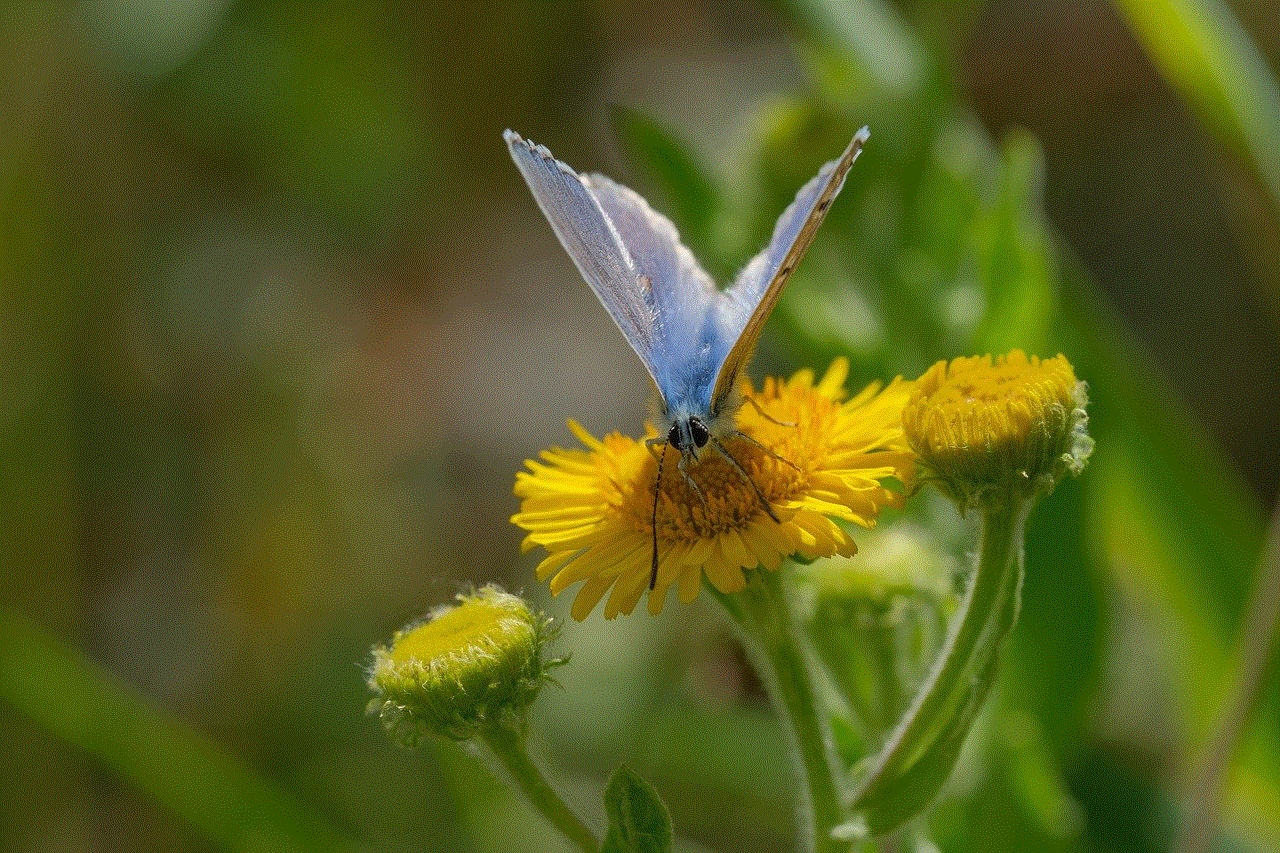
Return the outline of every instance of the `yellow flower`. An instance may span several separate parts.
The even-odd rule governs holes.
[[[964,508],[1017,495],[1046,494],[1067,470],[1079,474],[1093,446],[1087,432],[1085,384],[1077,380],[1069,362],[1061,355],[1043,360],[1014,349],[1008,355],[963,357],[935,363],[918,381],[902,416],[907,439],[933,480]]]
[[[732,434],[722,441],[775,511],[780,522],[771,520],[754,488],[718,454],[708,453],[687,468],[702,497],[687,484],[676,466],[677,451],[665,446],[656,523],[660,565],[647,609],[658,614],[672,585],[685,603],[696,597],[704,577],[720,591],[731,594],[746,585],[745,571],[761,565],[775,571],[786,556],[809,558],[854,554],[857,546],[834,518],[872,528],[881,506],[900,505],[903,495],[885,480],[907,481],[915,461],[902,434],[901,415],[912,385],[898,378],[882,391],[877,383],[845,401],[848,362],[838,358],[817,383],[813,371],[801,371],[788,380],[767,380],[760,392],[744,386],[744,393],[760,407],[744,404],[737,414],[737,427],[764,447]],[[549,449],[517,475],[515,490],[523,505],[511,521],[529,532],[522,545],[526,551],[540,545],[549,552],[536,571],[555,594],[583,581],[570,613],[581,621],[609,590],[604,617],[631,612],[650,584],[657,450],[636,439],[613,433],[598,441],[572,420],[568,425],[587,449]],[[650,423],[645,438],[659,435]]]

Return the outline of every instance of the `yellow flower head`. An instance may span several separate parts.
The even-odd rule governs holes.
[[[522,727],[525,712],[548,677],[547,670],[563,661],[544,659],[545,650],[555,633],[550,621],[521,599],[491,585],[470,594],[457,596],[457,604],[440,608],[430,616],[397,632],[390,645],[375,647],[367,681],[375,696],[368,709],[380,716],[386,729],[402,744],[413,748],[428,734],[459,740],[469,739],[496,725]]]
[[[671,587],[676,584],[681,601],[690,602],[700,590],[703,576],[721,592],[736,592],[746,584],[744,571],[761,565],[775,571],[786,556],[810,557],[854,554],[857,546],[835,519],[872,527],[881,506],[901,504],[902,495],[883,480],[907,481],[915,461],[901,432],[902,410],[912,386],[898,378],[882,391],[877,383],[846,401],[847,360],[837,359],[819,382],[811,371],[801,371],[788,380],[767,380],[761,390],[743,389],[754,405],[744,405],[737,414],[737,427],[755,441],[730,434],[721,441],[750,478],[750,484],[720,454],[708,453],[686,468],[698,491],[693,490],[678,470],[676,450],[665,446],[656,518],[659,566],[648,604],[650,613],[658,614]],[[526,530],[525,551],[541,545],[548,553],[536,572],[557,594],[575,583],[584,582],[570,610],[581,621],[611,589],[604,612],[606,618],[631,612],[649,586],[654,532],[653,511],[659,452],[641,440],[614,433],[599,441],[571,420],[568,425],[587,449],[549,449],[517,475],[515,490],[523,505],[511,521]],[[772,520],[759,499],[762,494],[779,520]],[[646,438],[659,435],[649,424]]]
[[[1088,436],[1085,385],[1076,379],[1072,366],[1062,355],[1043,360],[1016,349],[1007,355],[963,357],[934,364],[918,381],[902,416],[907,439],[936,483],[964,508],[1017,495],[1029,496],[1047,493],[1066,471],[1079,473],[1093,446]]]

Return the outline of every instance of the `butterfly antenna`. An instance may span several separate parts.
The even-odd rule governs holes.
[[[713,437],[711,441],[713,447],[739,474],[751,487],[768,515],[776,523],[781,523],[779,519],[768,500],[751,477],[740,464],[727,450],[719,440]]]
[[[659,562],[658,557],[658,538],[656,522],[657,509],[659,501],[661,480],[667,442],[662,442],[662,449],[658,458],[658,465],[654,491],[651,520],[652,540],[652,552],[651,569],[649,581],[649,590],[653,591],[656,586]]]

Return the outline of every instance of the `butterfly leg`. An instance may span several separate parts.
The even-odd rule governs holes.
[[[798,423],[781,421],[774,418],[765,411],[754,397],[745,395],[744,394],[743,399],[752,406],[761,417],[777,425],[785,427],[796,427]]]
[[[687,485],[698,497],[703,507],[704,511],[710,514],[710,509],[705,497],[701,489],[688,473],[686,469],[686,463],[687,457],[682,453],[677,465],[679,472]]]
[[[738,430],[733,430],[730,434],[741,438],[754,445],[767,455],[799,472],[803,472],[801,468],[791,461],[774,452],[769,448],[751,436]]]
[[[768,515],[776,523],[781,523],[770,503],[754,481],[745,470],[727,450],[718,439],[712,438],[711,443],[714,448],[738,473],[751,487]]]

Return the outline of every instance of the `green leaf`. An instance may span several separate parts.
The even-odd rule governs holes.
[[[1228,4],[1214,0],[1112,0],[1147,53],[1211,133],[1251,172],[1267,203],[1264,215],[1236,212],[1241,239],[1254,245],[1245,250],[1265,269],[1254,281],[1259,297],[1270,310],[1272,324],[1280,324],[1280,289],[1273,286],[1280,274],[1280,260],[1274,250],[1274,226],[1280,214],[1280,146],[1276,142],[1276,128],[1280,126],[1280,85],[1264,57]],[[1246,210],[1255,207],[1252,201],[1240,206]]]
[[[928,58],[919,41],[890,6],[877,0],[858,2],[823,0],[788,0],[782,5],[794,18],[802,31],[820,40],[824,51],[832,56],[822,69],[838,79],[847,79],[851,71],[856,70],[877,89],[899,97],[909,97],[917,92],[927,71]]]
[[[1175,733],[1185,743],[1199,743],[1215,714],[1229,674],[1230,637],[1246,604],[1263,537],[1264,513],[1246,483],[1162,377],[1095,290],[1086,272],[1069,255],[1064,257],[1063,350],[1077,355],[1077,375],[1088,378],[1091,398],[1091,432],[1101,449],[1080,481],[1089,524],[1083,529],[1094,547],[1108,558],[1113,579],[1143,606],[1178,614],[1161,625],[1163,647],[1177,652],[1171,674],[1180,730]],[[1241,771],[1259,775],[1250,784],[1274,793],[1280,785],[1280,771],[1276,763],[1280,710],[1274,698],[1263,694],[1251,723],[1263,734],[1257,754],[1241,754]],[[1245,799],[1256,808],[1256,795]]]
[[[1179,90],[1205,126],[1239,154],[1267,191],[1274,211],[1280,211],[1280,147],[1276,143],[1276,128],[1280,126],[1280,86],[1264,58],[1228,4],[1214,0],[1116,0],[1115,4],[1147,52],[1173,86]]]
[[[623,765],[611,775],[605,794],[605,804],[608,823],[608,831],[600,853],[669,853],[672,844],[673,832],[669,813],[665,805],[651,786]]]
[[[288,792],[258,776],[204,734],[157,709],[153,703],[106,670],[16,610],[0,609],[0,705],[16,709],[42,730],[78,748],[189,827],[211,847],[225,851],[345,851],[357,846]]]

